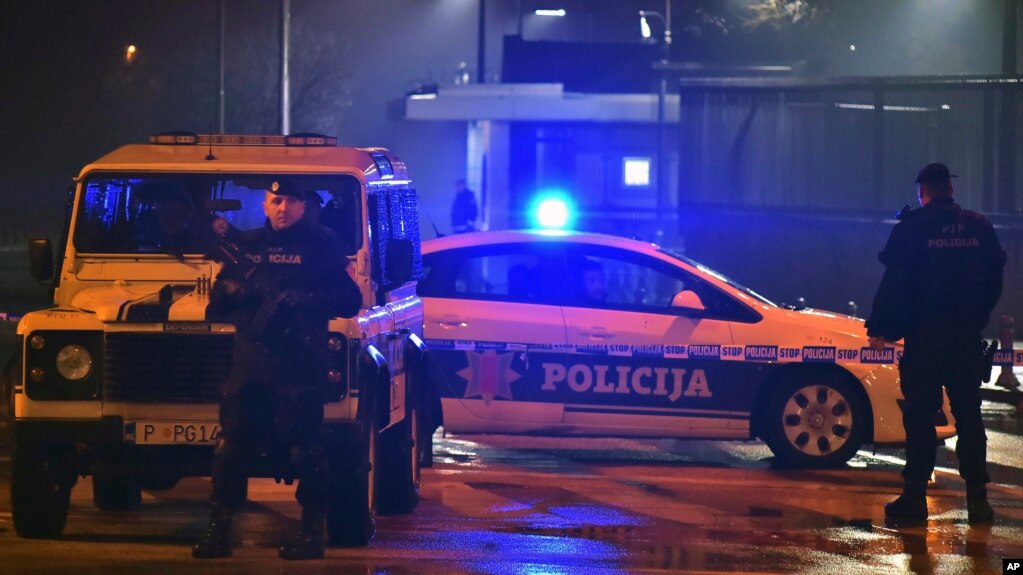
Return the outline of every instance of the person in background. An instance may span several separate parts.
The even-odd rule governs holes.
[[[607,284],[603,266],[598,262],[587,259],[582,267],[582,276],[583,292],[585,297],[589,303],[602,303],[606,301],[607,297]]]
[[[456,234],[476,231],[476,221],[478,217],[478,207],[475,193],[467,187],[466,179],[460,178],[454,181],[455,195],[451,210],[451,217],[452,233]]]

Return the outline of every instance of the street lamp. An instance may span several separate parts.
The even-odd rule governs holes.
[[[652,38],[648,17],[658,18],[663,24],[662,54],[657,107],[657,123],[656,127],[657,139],[656,167],[657,181],[657,210],[662,215],[668,206],[667,183],[666,155],[664,143],[663,128],[665,114],[664,110],[667,88],[667,71],[666,66],[670,57],[670,47],[672,39],[671,22],[671,0],[665,0],[665,10],[664,14],[653,11],[639,11],[641,34],[644,39]]]
[[[672,38],[671,21],[671,0],[666,0],[666,6],[665,15],[655,11],[639,10],[641,36],[646,40],[652,40],[652,34],[648,18],[655,18],[661,21],[663,26],[662,55],[664,62],[668,60]]]

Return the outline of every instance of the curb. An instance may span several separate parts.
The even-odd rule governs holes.
[[[1023,408],[1023,392],[1019,389],[1010,390],[1003,388],[982,385],[980,391],[982,400],[1012,405],[1018,408]]]

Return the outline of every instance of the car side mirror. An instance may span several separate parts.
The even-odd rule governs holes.
[[[29,240],[28,250],[30,271],[33,278],[39,281],[48,281],[53,278],[54,270],[53,251],[52,246],[48,238],[36,238]]]
[[[693,290],[684,290],[677,293],[673,298],[671,304],[672,308],[680,308],[700,312],[705,311],[705,307],[700,298]]]
[[[413,273],[414,246],[412,241],[408,239],[398,238],[392,238],[387,241],[386,267],[387,271],[387,276],[389,280],[398,284],[402,284],[412,279]]]

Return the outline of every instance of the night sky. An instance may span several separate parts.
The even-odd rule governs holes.
[[[143,141],[149,133],[175,129],[205,131],[218,120],[217,0],[137,0],[53,1],[4,1],[2,16],[3,101],[0,112],[3,136],[0,160],[5,208],[0,216],[0,229],[6,233],[49,233],[59,225],[63,193],[80,167],[120,144]],[[338,135],[344,145],[392,147],[408,161],[428,203],[446,204],[451,181],[464,171],[465,157],[436,157],[422,130],[387,115],[387,104],[423,81],[451,85],[460,60],[476,70],[477,0],[292,0],[293,131],[319,131]],[[829,75],[998,74],[1001,54],[1001,2],[946,0],[807,0],[817,10],[815,19],[753,28],[744,25],[750,0],[675,0],[673,59],[724,63],[807,62],[812,70]],[[253,133],[279,131],[278,60],[278,0],[226,0],[226,131]],[[639,42],[637,10],[664,10],[664,1],[523,0],[522,32],[525,39],[600,42]],[[501,37],[519,30],[516,0],[487,0],[487,78],[499,75]],[[567,18],[554,20],[533,16],[532,9],[555,4],[567,8]],[[129,43],[138,46],[137,58],[128,65],[123,52]]]

